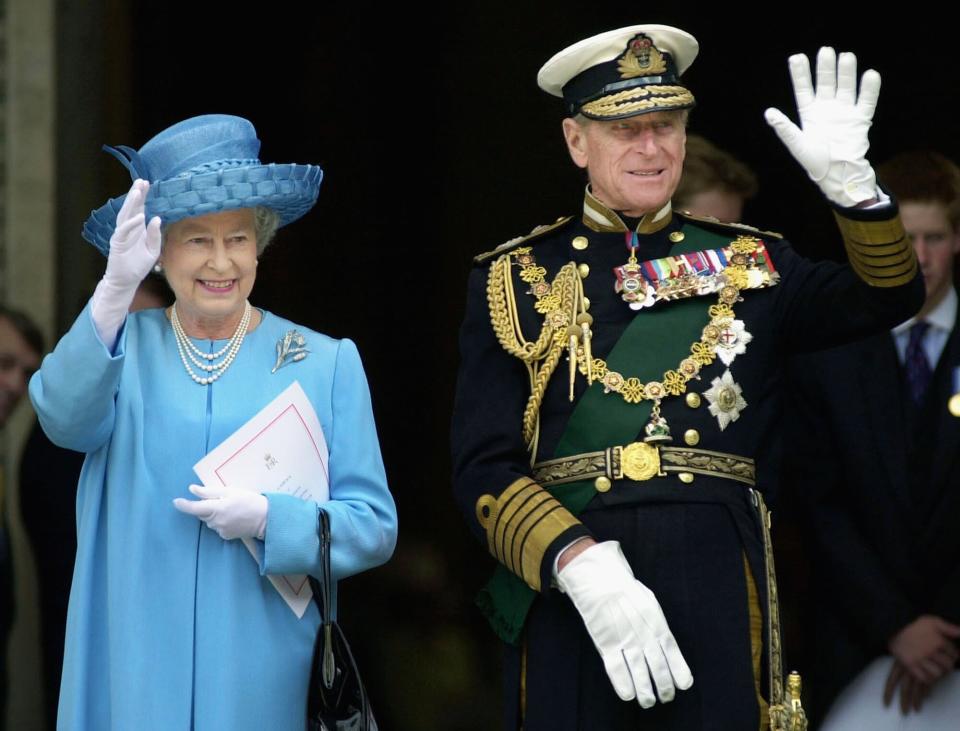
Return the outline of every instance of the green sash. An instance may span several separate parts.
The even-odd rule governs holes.
[[[699,341],[703,327],[710,321],[706,309],[716,301],[713,295],[660,304],[638,312],[622,334],[606,359],[609,368],[627,377],[636,376],[643,382],[661,379],[664,372],[676,368],[681,360],[689,355],[691,343]],[[633,442],[647,422],[652,407],[649,401],[629,405],[619,394],[604,393],[604,386],[596,381],[585,392],[576,405],[554,453],[554,458],[595,451]],[[498,636],[510,644],[518,644],[525,620],[536,594],[524,581],[501,565],[477,597],[477,604]],[[590,479],[547,488],[560,503],[576,516],[583,510],[595,494],[594,481]],[[727,246],[730,238],[686,226],[684,242],[672,249],[671,255]]]

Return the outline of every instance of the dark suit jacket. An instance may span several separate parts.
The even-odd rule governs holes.
[[[789,466],[786,472],[807,511],[808,556],[812,561],[813,614],[807,620],[815,647],[809,672],[814,695],[811,704],[814,717],[821,715],[840,690],[873,659],[887,652],[887,642],[898,630],[922,614],[934,614],[956,623],[960,618],[960,417],[951,416],[946,405],[953,391],[953,369],[960,365],[960,334],[955,327],[940,358],[924,404],[918,410],[910,406],[893,339],[889,333],[794,361],[794,399],[786,420],[794,431],[787,443]]]

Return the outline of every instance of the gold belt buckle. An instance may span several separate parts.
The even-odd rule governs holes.
[[[646,481],[660,474],[660,457],[658,449],[654,446],[643,442],[635,442],[621,448],[621,469],[624,476],[636,481]]]

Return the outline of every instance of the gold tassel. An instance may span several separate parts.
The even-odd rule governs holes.
[[[580,325],[570,325],[567,329],[567,335],[569,339],[569,352],[568,356],[569,366],[569,398],[570,402],[574,402],[575,379],[577,367],[577,347],[578,339],[583,335]]]
[[[586,363],[586,369],[588,384],[593,384],[592,351],[591,347],[592,333],[590,326],[593,321],[593,317],[584,311],[578,316],[577,321],[582,330],[583,352]]]

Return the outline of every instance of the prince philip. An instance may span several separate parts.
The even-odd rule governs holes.
[[[530,731],[794,728],[803,721],[797,680],[784,683],[766,495],[777,463],[780,362],[791,352],[856,339],[899,323],[920,307],[924,290],[893,201],[881,191],[864,154],[879,87],[877,72],[867,71],[858,85],[855,56],[821,48],[814,85],[806,56],[789,59],[801,124],[771,108],[766,119],[822,191],[835,212],[849,264],[805,261],[779,235],[673,212],[670,201],[681,176],[688,117],[696,101],[681,77],[699,52],[696,39],[678,28],[641,24],[588,38],[556,54],[539,70],[539,87],[564,101],[563,132],[572,161],[588,174],[582,209],[478,257],[469,282],[452,437],[455,493],[472,531],[501,565],[479,602],[506,648],[506,728]]]

